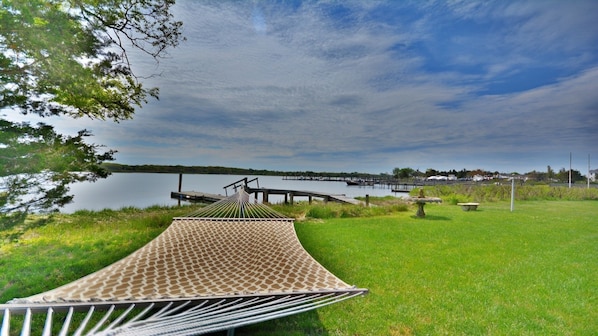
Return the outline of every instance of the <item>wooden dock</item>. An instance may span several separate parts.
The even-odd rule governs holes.
[[[313,198],[318,198],[324,200],[325,203],[329,201],[359,205],[365,204],[365,202],[343,195],[325,193],[321,192],[303,191],[280,189],[258,188],[246,188],[246,191],[250,194],[255,194],[256,200],[261,192],[263,203],[268,203],[269,195],[284,195],[284,204],[293,203],[296,197],[307,197],[310,204],[311,204]],[[192,191],[181,191],[179,192],[171,192],[171,198],[180,200],[211,203],[219,201],[227,197],[226,196]]]
[[[331,201],[358,205],[363,204],[365,205],[365,202],[343,195],[326,193],[322,192],[281,189],[257,188],[246,187],[246,192],[250,194],[254,193],[257,200],[259,193],[262,193],[262,199],[264,203],[268,203],[269,195],[284,195],[284,204],[288,203],[293,204],[295,197],[308,197],[309,204],[311,204],[313,198],[317,198],[321,199],[325,202]]]
[[[258,178],[250,179],[246,178],[239,180],[223,187],[227,196],[191,191],[181,191],[182,181],[182,174],[179,174],[179,191],[171,192],[171,198],[181,200],[201,202],[207,202],[211,203],[219,201],[227,197],[228,194],[227,189],[232,187],[235,191],[239,188],[244,188],[247,193],[255,195],[257,201],[260,193],[262,194],[262,203],[269,203],[269,195],[284,195],[284,204],[293,204],[295,197],[307,197],[310,204],[313,198],[318,198],[326,202],[330,201],[358,205],[368,205],[368,202],[364,202],[347,196],[343,194],[334,194],[322,192],[293,190],[285,189],[259,188]],[[258,187],[252,188],[247,185],[251,182],[255,182]]]

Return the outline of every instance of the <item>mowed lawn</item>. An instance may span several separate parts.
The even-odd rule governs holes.
[[[317,260],[344,281],[370,290],[369,294],[310,312],[238,329],[235,335],[597,335],[598,329],[598,201],[526,201],[515,203],[515,212],[510,212],[508,202],[482,203],[477,211],[467,212],[447,203],[426,205],[426,219],[414,218],[415,209],[386,216],[355,218],[316,219],[296,222],[296,230],[302,244]],[[180,210],[129,211],[123,213],[107,211],[84,220],[86,214],[61,216],[59,221],[29,230],[13,243],[5,243],[0,250],[0,297],[3,301],[16,296],[26,296],[78,278],[131,252],[163,230],[169,222],[170,214]]]
[[[516,203],[514,212],[510,212],[510,204],[506,202],[482,204],[476,212],[465,212],[455,205],[426,205],[426,219],[414,218],[414,211],[386,217],[337,219],[295,224],[298,234],[306,249],[328,269],[347,282],[371,290],[367,296],[319,309],[316,314],[306,314],[273,322],[248,330],[246,334],[390,335],[598,335],[598,201],[529,201]]]

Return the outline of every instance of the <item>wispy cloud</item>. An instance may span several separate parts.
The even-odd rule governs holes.
[[[143,163],[226,165],[257,168],[388,172],[397,166],[446,169],[477,168],[526,171],[551,165],[565,151],[596,152],[598,114],[598,27],[594,24],[597,1],[553,2],[523,1],[429,1],[399,2],[395,1],[297,2],[180,1],[176,7],[176,17],[184,22],[187,40],[157,67],[136,56],[137,71],[143,74],[162,73],[147,83],[161,88],[161,99],[139,110],[134,120],[121,123],[89,123],[97,135],[96,141],[118,149],[119,162]]]

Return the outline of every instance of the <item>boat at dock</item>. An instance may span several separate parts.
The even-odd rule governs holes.
[[[361,180],[347,180],[346,182],[347,186],[370,186],[374,185],[374,181],[368,181],[360,179]]]

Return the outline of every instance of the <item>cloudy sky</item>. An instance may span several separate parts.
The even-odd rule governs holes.
[[[91,128],[96,136],[92,140],[118,150],[117,162],[131,164],[215,165],[259,169],[389,173],[396,167],[448,170],[477,169],[506,172],[569,168],[569,153],[573,153],[573,167],[585,174],[591,154],[593,170],[598,167],[598,1],[473,1],[177,1],[175,17],[183,22],[186,40],[157,65],[146,59],[135,60],[139,74],[161,74],[148,80],[147,85],[160,87],[160,101],[151,101],[136,113],[135,119],[119,123],[90,121],[66,122],[63,127]]]

